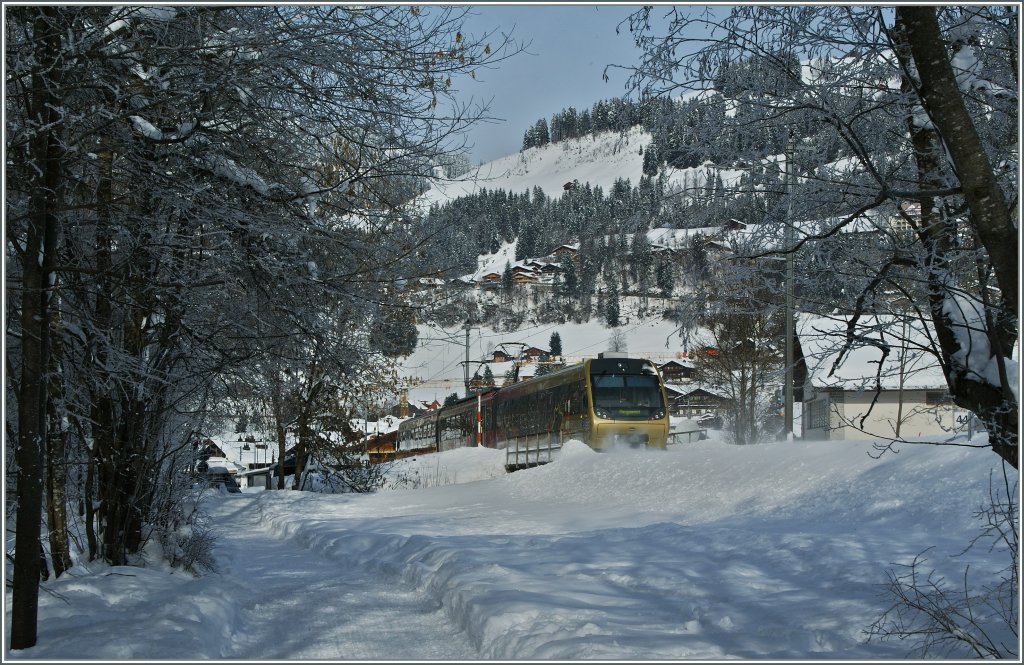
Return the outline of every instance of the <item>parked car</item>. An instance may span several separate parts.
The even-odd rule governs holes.
[[[241,493],[242,491],[237,482],[229,473],[212,473],[207,475],[207,481],[212,489],[218,489],[222,488],[229,493]]]
[[[723,425],[723,420],[721,416],[708,413],[699,415],[695,418],[701,428],[721,430]]]

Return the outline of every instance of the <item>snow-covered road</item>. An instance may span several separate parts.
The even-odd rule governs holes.
[[[240,610],[219,655],[226,659],[321,660],[372,660],[393,659],[464,660],[476,658],[476,651],[463,633],[454,626],[437,600],[393,575],[386,575],[363,562],[342,560],[323,555],[276,536],[260,525],[262,512],[256,504],[259,494],[235,495],[217,505],[213,516],[219,525],[217,556],[222,568],[213,585],[235,598]]]

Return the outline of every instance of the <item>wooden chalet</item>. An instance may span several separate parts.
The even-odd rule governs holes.
[[[521,354],[521,359],[526,362],[532,362],[538,359],[549,355],[548,351],[535,347],[528,347]]]
[[[225,452],[216,442],[209,438],[206,438],[199,444],[197,453],[199,459],[203,460],[215,457],[226,458]]]
[[[671,360],[660,366],[659,370],[665,383],[681,383],[692,380],[694,376],[694,368],[692,364],[675,360]]]
[[[532,271],[518,271],[520,272],[513,271],[513,277],[512,275],[513,284],[517,285],[536,284],[539,280],[537,274]]]
[[[730,408],[732,400],[707,388],[694,386],[685,388],[666,386],[666,393],[669,403],[669,409],[672,414],[689,418],[693,418],[704,415],[721,416]]]
[[[561,260],[566,258],[570,258],[574,261],[578,259],[578,253],[579,247],[575,244],[571,245],[567,244],[562,244],[554,249],[551,254]]]

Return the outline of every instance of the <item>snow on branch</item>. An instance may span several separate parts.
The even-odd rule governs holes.
[[[173,142],[180,142],[186,140],[191,137],[197,126],[196,122],[182,122],[174,132],[164,132],[142,117],[137,115],[131,115],[130,119],[135,130],[150,140],[168,143]]]
[[[969,43],[960,47],[951,60],[951,64],[955,74],[958,85],[965,92],[974,90],[986,93],[996,97],[1011,99],[1017,99],[1016,92],[995,83],[981,76],[982,66],[976,55],[974,48]]]
[[[942,313],[948,317],[951,323],[950,328],[955,336],[960,349],[951,356],[951,361],[964,372],[964,378],[970,379],[990,384],[1001,390],[1003,385],[1000,376],[1000,365],[1005,366],[1006,378],[1015,399],[1019,401],[1018,390],[1018,363],[1013,359],[1000,357],[993,352],[990,342],[984,304],[977,298],[967,293],[952,293],[945,296]]]

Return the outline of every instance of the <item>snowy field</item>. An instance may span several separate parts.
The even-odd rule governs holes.
[[[369,496],[247,490],[238,495],[210,494],[207,504],[217,536],[218,573],[196,579],[157,564],[147,569],[79,566],[61,580],[47,582],[41,595],[39,643],[34,649],[6,654],[8,659],[469,660],[554,659],[898,659],[910,656],[912,643],[866,641],[865,630],[890,604],[881,593],[888,569],[926,551],[927,565],[957,584],[968,564],[974,586],[990,583],[1006,556],[980,545],[957,557],[981,527],[972,515],[988,497],[990,471],[1001,480],[997,457],[986,450],[915,445],[873,460],[870,442],[795,442],[739,447],[712,440],[657,451],[596,453],[578,442],[569,442],[553,464],[505,475],[501,451],[468,449],[406,460],[389,468],[386,488]]]

